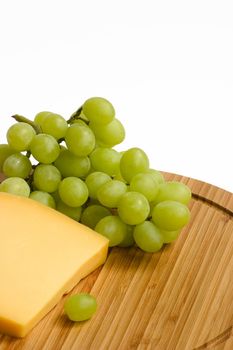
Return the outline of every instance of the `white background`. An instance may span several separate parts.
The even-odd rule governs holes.
[[[198,0],[192,1],[120,0],[116,1],[106,0],[66,0],[62,1],[0,0],[0,143],[4,143],[6,130],[12,123],[10,116],[16,113],[32,118],[40,110],[50,110],[67,117],[82,104],[85,99],[92,96],[102,96],[109,99],[115,107],[118,117],[124,125],[127,133],[126,140],[118,149],[124,149],[134,146],[142,147],[147,153],[151,161],[151,167],[190,176],[213,184],[233,192],[233,166],[232,162],[233,140],[232,130],[233,100],[233,0]]]

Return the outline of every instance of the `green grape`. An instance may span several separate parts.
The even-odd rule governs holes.
[[[16,152],[16,151],[11,148],[8,144],[0,144],[0,173],[2,170],[2,168],[5,161],[8,157]]]
[[[66,314],[71,321],[84,321],[90,319],[96,311],[97,307],[97,303],[95,298],[91,295],[86,293],[80,293],[68,297],[66,301],[65,300],[64,309]]]
[[[43,132],[43,133],[48,134],[52,136],[56,139],[60,139],[65,137],[68,127],[68,125],[66,121],[63,117],[58,114],[52,113],[48,113],[44,118],[41,123],[40,125]]]
[[[60,149],[59,145],[54,137],[50,135],[44,134],[39,134],[34,137],[34,138],[31,144],[30,150],[33,156],[37,161],[41,163],[48,164],[52,163],[56,160],[60,153]]]
[[[20,196],[29,197],[30,192],[30,188],[26,181],[24,179],[17,177],[11,177],[4,180],[3,181],[0,185],[0,192],[5,192]]]
[[[72,176],[77,177],[85,177],[88,173],[90,169],[90,161],[88,157],[87,156],[83,157],[78,157],[66,149],[62,149],[60,153],[59,157],[55,160],[54,165],[58,168],[61,173],[63,177],[68,177]]]
[[[89,126],[93,131],[97,140],[107,146],[112,147],[116,145],[121,143],[125,138],[125,130],[121,122],[117,119],[113,119],[109,124],[103,125],[97,124],[90,122]]]
[[[18,122],[20,123],[14,124],[8,129],[7,134],[7,139],[9,146],[19,152],[29,150],[31,143],[35,137],[36,133],[34,129],[31,125],[28,124],[23,122]]]
[[[8,177],[19,177],[24,179],[28,177],[31,172],[32,168],[32,166],[30,161],[27,156],[20,154],[22,153],[16,153],[11,155],[5,160],[5,161],[3,165],[3,170],[4,174]]]
[[[52,113],[52,112],[47,111],[43,111],[38,113],[37,113],[34,119],[34,122],[41,127],[42,124],[44,120],[48,115]]]
[[[158,170],[152,169],[151,168],[146,171],[146,172],[150,174],[154,177],[155,181],[156,181],[160,184],[165,182],[165,180],[163,176]]]
[[[110,215],[111,216],[106,216],[99,221],[95,227],[95,231],[103,235],[107,238],[109,239],[109,247],[115,246],[121,243],[127,233],[127,226],[118,216],[114,216]]]
[[[110,148],[97,148],[90,154],[90,158],[91,162],[93,168],[97,171],[103,172],[111,176],[115,175],[118,172],[121,155],[115,150]]]
[[[190,213],[188,207],[180,202],[167,200],[159,203],[153,208],[152,213],[152,219],[156,226],[163,230],[170,231],[175,231],[180,229],[186,225],[189,221],[190,217]]]
[[[191,191],[189,187],[182,183],[175,181],[169,181],[160,185],[158,193],[156,197],[155,202],[158,203],[166,200],[170,200],[177,201],[186,205],[190,202],[191,198]]]
[[[130,191],[124,194],[123,194],[119,201],[118,206],[118,213],[121,219],[127,224],[132,225],[136,225],[141,223],[146,220],[150,211],[150,208],[149,203],[145,196],[143,194],[136,192],[132,192]]]
[[[128,225],[127,224],[127,229],[126,234],[124,238],[121,242],[121,243],[117,245],[120,247],[124,247],[124,248],[128,247],[133,246],[135,242],[133,234],[134,228],[134,226]]]
[[[108,174],[101,172],[93,172],[87,176],[85,180],[85,182],[88,188],[89,192],[89,196],[94,199],[97,199],[97,193],[100,187],[107,182],[108,182],[112,179],[111,178]]]
[[[158,251],[162,248],[163,244],[163,238],[161,234],[159,229],[151,222],[149,221],[145,221],[135,227],[133,235],[136,243],[139,248],[146,252],[153,253]]]
[[[82,205],[87,201],[88,197],[88,189],[85,183],[85,182],[78,178],[74,177],[67,177],[60,182],[59,187],[59,195],[62,201],[69,206],[74,207],[78,207]]]
[[[61,180],[61,175],[59,171],[54,165],[48,164],[39,164],[35,169],[33,175],[33,182],[35,186],[38,190],[50,193],[55,192],[58,188],[59,184]]]
[[[92,122],[97,124],[104,125],[110,123],[113,119],[115,115],[115,111],[113,105],[107,100],[103,98],[99,97],[92,97],[85,101],[85,102],[82,107],[82,110],[85,116]]]
[[[100,203],[105,206],[111,208],[116,208],[119,201],[123,194],[127,192],[127,185],[124,183],[120,181],[116,180],[111,180],[104,184],[100,187],[97,193],[97,197]]]
[[[94,134],[90,128],[77,123],[75,123],[70,126],[67,131],[65,138],[65,140],[68,150],[75,155],[79,157],[83,157],[89,155],[93,150],[95,146],[95,138]]]
[[[177,238],[179,235],[181,230],[172,231],[168,231],[160,229],[160,232],[162,236],[164,244],[165,243],[170,243],[177,239]]]
[[[54,198],[48,193],[47,192],[39,191],[33,191],[32,193],[31,191],[29,198],[30,198],[39,202],[45,205],[54,209],[55,209],[56,206]]]
[[[55,203],[57,203],[56,209],[60,212],[73,219],[77,221],[79,221],[81,216],[82,211],[82,207],[81,206],[77,207],[71,207],[65,204],[62,200],[59,200]]]
[[[145,152],[139,148],[131,148],[124,152],[121,157],[120,164],[120,170],[121,174],[125,180],[129,183],[136,174],[148,171],[149,167],[149,160]]]
[[[130,183],[130,190],[133,191],[142,193],[147,199],[149,202],[154,201],[156,197],[159,190],[159,185],[152,175],[148,173],[139,173],[133,177]]]
[[[103,206],[94,204],[96,205],[91,205],[84,209],[82,213],[81,219],[81,223],[93,229],[94,229],[98,222],[103,218],[111,215],[111,213],[108,209],[103,207]]]

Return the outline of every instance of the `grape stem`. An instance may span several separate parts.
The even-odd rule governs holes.
[[[32,192],[33,190],[33,175],[34,171],[39,164],[38,162],[37,164],[33,164],[32,167],[32,172],[31,172],[26,180],[31,189]]]
[[[32,126],[36,132],[37,134],[41,133],[41,130],[39,126],[34,123],[34,122],[27,118],[17,114],[15,115],[13,115],[12,118],[13,118],[18,122],[23,122],[28,124]]]
[[[29,151],[26,152],[26,157],[30,158],[31,154],[31,152]]]
[[[90,122],[81,115],[82,111],[82,106],[76,111],[75,111],[67,121],[68,124],[72,124],[75,120],[81,120],[87,124],[88,125],[89,123]]]

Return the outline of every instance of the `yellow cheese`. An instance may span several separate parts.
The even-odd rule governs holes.
[[[63,295],[69,291],[82,279],[103,263],[106,259],[108,247],[108,240],[104,237],[85,226],[80,224],[60,213],[33,200],[4,193],[0,193],[0,332],[19,337],[25,336],[59,301]]]

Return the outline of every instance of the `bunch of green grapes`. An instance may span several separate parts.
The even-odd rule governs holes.
[[[14,117],[17,122],[10,127],[6,135],[8,144],[0,144],[0,170],[5,178],[0,185],[0,191],[7,192],[36,200],[92,228],[109,239],[109,246],[129,247],[136,244],[139,248],[147,252],[155,252],[161,249],[164,243],[169,243],[175,240],[184,226],[189,222],[190,216],[188,205],[191,198],[191,191],[185,184],[174,181],[165,181],[162,174],[158,171],[150,168],[148,156],[142,149],[135,147],[119,153],[114,147],[125,140],[125,130],[122,124],[115,116],[115,109],[108,100],[98,97],[94,97],[85,101],[83,105],[67,120],[58,114],[46,111],[41,112],[36,115],[33,121],[18,115]]]

